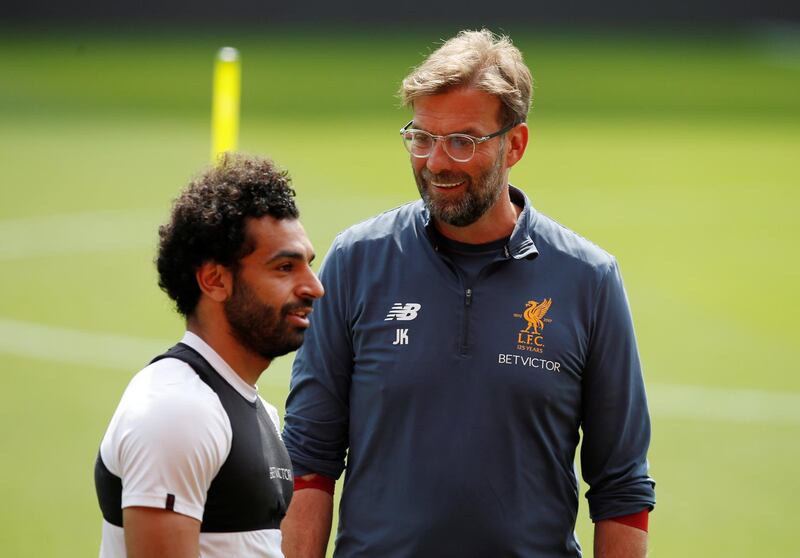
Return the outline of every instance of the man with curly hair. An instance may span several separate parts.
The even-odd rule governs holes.
[[[339,512],[335,557],[578,558],[583,553],[574,532],[580,491],[574,463],[579,442],[590,516],[595,523],[595,558],[642,558],[646,551],[648,514],[656,502],[647,463],[650,423],[631,316],[616,260],[609,254],[536,210],[524,192],[509,183],[510,171],[526,153],[532,78],[519,50],[507,39],[484,30],[463,32],[443,44],[405,78],[400,93],[414,118],[399,130],[421,198],[349,228],[336,238],[320,274],[328,295],[318,304],[306,344],[296,355],[283,435],[296,473],[295,498],[283,526],[286,558],[322,557],[330,530],[334,481],[346,470]]]
[[[288,174],[266,159],[231,154],[191,182],[174,203],[170,221],[161,227],[157,263],[160,285],[186,320],[186,332],[179,343],[155,358],[130,381],[102,441],[95,467],[95,483],[103,519],[100,557],[209,557],[282,556],[279,526],[293,494],[290,460],[280,436],[276,409],[259,397],[256,382],[272,360],[301,346],[313,303],[324,291],[310,265],[315,253],[300,222]]]

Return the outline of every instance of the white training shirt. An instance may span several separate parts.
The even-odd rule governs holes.
[[[124,393],[102,441],[100,449],[102,460],[110,472],[122,480],[122,507],[138,506],[163,508],[165,493],[175,494],[174,511],[201,520],[209,487],[230,452],[232,437],[230,421],[217,395],[188,364],[174,358],[166,358],[147,366],[133,378]],[[200,558],[257,557],[282,558],[280,529],[266,529],[254,531],[227,533],[200,533]],[[259,396],[256,388],[248,384],[207,344],[195,334],[187,331],[181,341],[201,354],[233,388],[249,401],[255,401]],[[126,556],[123,529],[103,520],[100,558],[121,558]],[[276,409],[261,399],[279,434],[279,421]]]

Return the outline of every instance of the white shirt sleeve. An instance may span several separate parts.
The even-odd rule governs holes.
[[[209,487],[230,452],[232,433],[230,422],[217,396],[197,375],[189,365],[175,359],[163,359],[142,370],[131,382],[123,396],[101,444],[101,454],[106,467],[122,479],[122,507],[141,506],[165,509],[171,504],[173,511],[201,520]]]

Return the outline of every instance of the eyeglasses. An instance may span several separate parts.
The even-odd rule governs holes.
[[[474,155],[477,145],[506,133],[516,126],[519,122],[514,122],[494,133],[479,137],[458,133],[448,134],[443,136],[431,134],[425,131],[412,128],[413,120],[400,130],[405,147],[412,156],[418,158],[427,158],[432,154],[436,140],[443,140],[444,150],[450,158],[458,162],[468,162]]]

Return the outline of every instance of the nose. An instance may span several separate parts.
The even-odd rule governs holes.
[[[432,173],[437,174],[444,170],[449,170],[453,161],[445,151],[443,142],[440,140],[436,140],[429,156],[426,160],[426,166]]]
[[[301,298],[312,299],[317,299],[323,296],[325,291],[323,286],[314,271],[309,267],[303,281],[299,285],[298,294]]]

